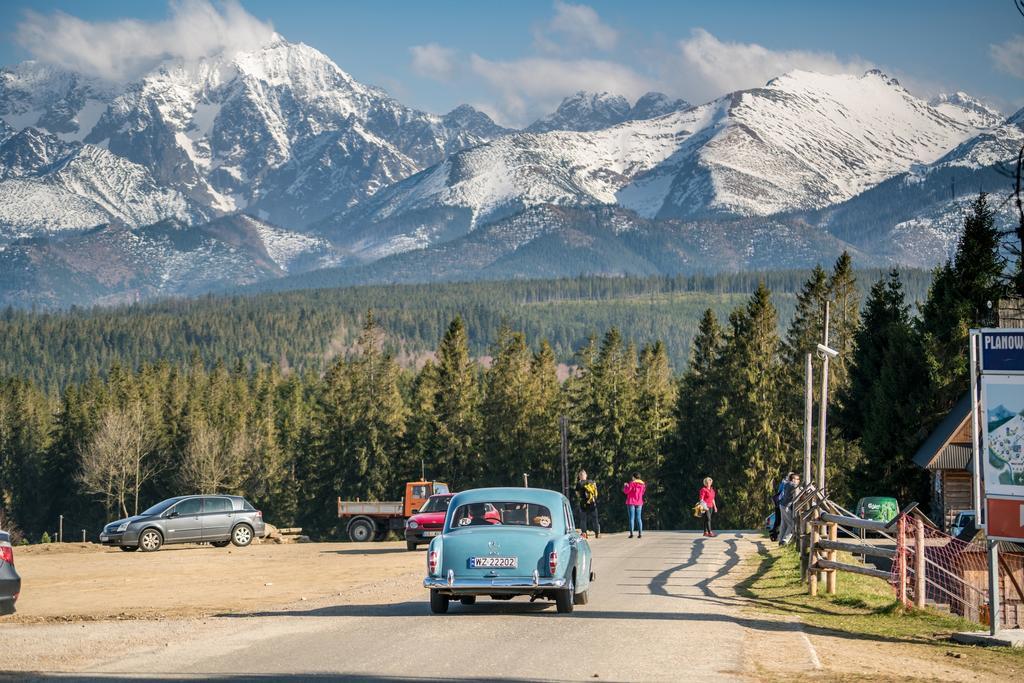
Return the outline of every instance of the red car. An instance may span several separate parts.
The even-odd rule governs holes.
[[[451,498],[453,493],[431,495],[417,513],[406,520],[405,527],[405,534],[408,550],[415,550],[419,544],[427,544],[436,536],[440,535]]]

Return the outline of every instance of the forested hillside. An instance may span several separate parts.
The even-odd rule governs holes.
[[[433,350],[449,322],[458,314],[464,319],[472,356],[487,355],[503,322],[525,334],[532,344],[547,339],[558,361],[568,364],[590,336],[617,326],[624,338],[639,345],[661,340],[674,367],[684,368],[702,311],[709,307],[723,318],[763,282],[774,292],[782,326],[791,318],[797,293],[807,271],[776,271],[687,277],[617,278],[595,277],[553,280],[379,286],[206,297],[111,308],[36,313],[9,308],[0,314],[0,375],[28,379],[52,393],[117,365],[127,369],[162,361],[176,366],[198,358],[208,370],[218,362],[251,370],[273,362],[283,371],[310,371],[320,375],[355,342],[367,310],[373,310],[401,365],[412,366]],[[911,269],[901,274],[910,301],[924,301],[931,273]],[[879,270],[859,271],[858,282],[870,284],[880,276]]]
[[[559,417],[568,417],[571,470],[585,467],[598,482],[605,529],[623,528],[621,485],[635,470],[648,482],[647,521],[655,529],[693,525],[689,510],[702,477],[713,476],[719,493],[720,528],[753,528],[769,513],[771,491],[782,472],[799,468],[802,450],[803,357],[818,343],[824,302],[832,301],[830,345],[840,352],[831,367],[828,487],[833,498],[850,503],[862,495],[895,495],[902,501],[927,501],[927,477],[910,459],[920,442],[966,388],[966,329],[993,323],[991,301],[1020,292],[1002,253],[992,211],[983,195],[971,206],[955,258],[938,270],[923,302],[912,306],[907,284],[924,281],[920,274],[858,274],[846,253],[829,270],[707,280],[582,280],[310,292],[266,297],[175,302],[129,309],[34,316],[8,311],[4,325],[38,326],[37,348],[66,350],[70,360],[89,326],[102,323],[112,346],[103,360],[113,362],[122,348],[188,349],[173,333],[175,320],[199,314],[190,343],[207,354],[265,333],[282,349],[290,336],[308,327],[312,312],[338,309],[345,296],[359,326],[331,353],[301,371],[237,353],[209,365],[199,352],[185,362],[163,358],[137,366],[118,364],[54,393],[36,381],[14,377],[0,380],[0,510],[4,522],[33,539],[54,528],[59,514],[70,528],[94,532],[102,523],[183,491],[240,493],[250,498],[272,523],[301,526],[320,538],[340,535],[333,503],[336,496],[383,499],[397,496],[402,482],[423,472],[460,488],[518,483],[525,471],[536,486],[558,486]],[[503,310],[550,311],[524,320],[550,325],[564,309],[575,310],[590,329],[605,324],[573,350],[567,380],[559,378],[558,355],[550,344]],[[697,328],[688,362],[675,366],[663,341],[653,337],[633,342],[645,309],[668,319],[677,314]],[[401,340],[375,312],[391,310],[425,341],[436,323],[439,335],[421,364],[399,363]],[[689,311],[699,297],[734,306],[727,314]],[[495,331],[472,342],[469,322]],[[789,300],[792,313],[781,323],[778,303]],[[440,322],[460,300],[465,313]],[[757,281],[750,293],[728,293]],[[292,316],[278,328],[278,311]],[[773,293],[764,282],[775,282],[783,293]],[[626,333],[607,321],[625,321]]]

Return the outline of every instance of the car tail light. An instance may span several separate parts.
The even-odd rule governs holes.
[[[428,554],[428,570],[431,575],[435,574],[437,570],[439,562],[439,553],[435,550],[431,550]]]
[[[262,511],[258,510],[255,513],[256,518],[262,519]]]
[[[0,545],[0,561],[13,565],[14,564],[13,555],[13,548],[8,545]]]
[[[558,562],[558,558],[557,551],[552,550],[549,554],[548,562],[549,566],[549,572],[553,577],[556,573]]]

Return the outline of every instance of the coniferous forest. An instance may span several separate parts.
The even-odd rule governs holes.
[[[967,329],[994,323],[994,302],[1013,289],[990,207],[982,194],[968,213],[956,255],[933,273],[857,271],[849,254],[813,272],[677,278],[580,278],[571,280],[359,288],[197,299],[119,308],[51,313],[7,310],[0,317],[0,522],[35,541],[64,515],[67,535],[84,528],[93,540],[102,522],[134,513],[165,497],[186,492],[228,492],[246,495],[272,524],[303,527],[315,537],[336,537],[335,498],[398,499],[403,482],[425,474],[462,489],[480,485],[518,485],[527,472],[532,486],[559,487],[559,417],[568,417],[571,470],[584,467],[599,484],[603,526],[623,528],[621,485],[636,470],[648,483],[647,525],[664,528],[694,527],[690,514],[702,477],[712,476],[719,494],[719,528],[754,527],[770,512],[770,494],[780,474],[802,463],[804,357],[820,340],[824,301],[832,301],[830,344],[840,355],[831,365],[828,480],[834,498],[852,504],[861,495],[896,495],[901,502],[926,499],[927,479],[910,459],[929,431],[967,388]]]

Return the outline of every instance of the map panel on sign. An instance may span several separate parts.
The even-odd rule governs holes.
[[[982,417],[983,421],[982,438],[982,464],[986,493],[1024,497],[1024,377],[1017,375],[987,375],[982,378]]]

